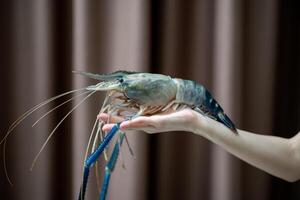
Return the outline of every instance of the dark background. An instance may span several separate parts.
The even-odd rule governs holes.
[[[239,128],[254,132],[290,138],[300,130],[300,56],[299,7],[297,1],[251,0],[247,1],[229,0],[202,0],[182,1],[178,0],[152,1],[126,0],[90,1],[13,0],[0,2],[0,74],[0,95],[0,137],[4,136],[10,124],[32,106],[50,97],[72,89],[83,87],[94,82],[72,74],[71,70],[81,70],[99,73],[110,72],[119,69],[154,72],[194,80],[204,85],[208,88]],[[186,133],[173,132],[164,134],[148,135],[144,133],[134,133],[129,136],[136,154],[136,159],[131,158],[126,148],[123,149],[127,170],[123,170],[118,163],[110,186],[108,199],[212,199],[217,200],[250,199],[300,199],[300,182],[289,183],[268,174],[232,156],[220,148],[199,136]],[[4,173],[4,169],[0,169],[0,199],[75,199],[80,185],[82,164],[84,152],[91,127],[103,99],[103,93],[91,98],[63,123],[49,143],[32,172],[28,172],[31,162],[55,124],[70,110],[72,105],[68,105],[51,115],[32,129],[31,124],[51,107],[46,107],[22,123],[13,133],[7,142],[6,156],[8,171],[15,186],[10,187]],[[93,179],[89,185],[87,199],[97,199],[99,194]]]

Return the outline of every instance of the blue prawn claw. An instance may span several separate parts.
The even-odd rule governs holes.
[[[84,164],[84,169],[82,186],[81,186],[78,198],[78,200],[84,200],[85,196],[86,188],[88,180],[90,168],[96,161],[102,153],[113,137],[119,129],[120,128],[120,124],[119,123],[113,126],[113,127],[96,150],[87,158]]]
[[[120,141],[117,141],[115,144],[114,148],[112,152],[109,160],[105,168],[105,174],[103,184],[100,195],[100,200],[105,200],[109,184],[110,180],[111,174],[113,171],[115,167],[119,154],[120,150],[120,146],[122,145],[123,140],[125,136],[125,133],[121,132],[119,138],[120,136]]]

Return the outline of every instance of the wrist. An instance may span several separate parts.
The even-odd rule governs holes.
[[[195,113],[195,117],[192,119],[194,119],[192,123],[193,124],[191,132],[193,132],[195,134],[203,136],[208,132],[210,128],[209,127],[209,123],[207,119],[208,118],[196,112],[193,113]]]

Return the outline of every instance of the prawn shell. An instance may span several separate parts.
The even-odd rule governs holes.
[[[159,74],[139,73],[141,74],[134,74],[124,77],[124,82],[121,84],[124,89],[124,93],[126,97],[133,100],[139,104],[145,106],[164,106],[169,102],[175,99],[177,91],[177,86],[171,77]]]
[[[176,102],[182,103],[186,104],[190,106],[197,106],[202,104],[206,99],[206,89],[201,85],[196,83],[196,82],[189,80],[185,80],[176,78],[172,79],[176,82],[177,87]]]

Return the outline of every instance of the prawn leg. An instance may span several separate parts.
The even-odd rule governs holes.
[[[120,128],[120,124],[119,123],[115,125],[114,125],[95,151],[85,160],[84,166],[83,177],[83,181],[80,190],[78,198],[78,200],[84,200],[86,189],[87,184],[89,175],[90,168],[97,160],[102,153],[113,137],[119,129]]]
[[[105,175],[101,191],[100,196],[100,200],[105,200],[107,192],[107,190],[109,185],[111,173],[112,173],[115,167],[116,162],[118,158],[120,151],[120,147],[122,144],[125,134],[126,133],[121,132],[119,138],[120,136],[120,140],[116,142],[114,148],[112,152],[109,160],[105,168]]]

